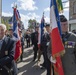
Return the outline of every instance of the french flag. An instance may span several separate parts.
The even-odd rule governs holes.
[[[20,16],[19,18],[19,13],[17,9],[18,8],[13,8],[13,38],[16,42],[16,44],[15,55],[14,60],[17,61],[21,54],[22,49],[21,44],[21,40],[20,42],[21,39],[20,34],[20,30],[18,24],[19,26]]]
[[[44,26],[45,22],[44,17],[44,12],[41,20],[41,24],[39,26],[38,39],[38,46],[40,49],[41,39],[42,41],[42,36],[44,32]]]
[[[56,0],[51,0],[50,9],[50,24],[52,28],[51,35],[51,40],[52,50],[52,54],[53,58],[57,59],[56,60],[56,63],[54,65],[54,72],[58,75],[64,75],[64,73],[61,60],[60,55],[64,53],[64,46],[62,42],[61,35],[60,22],[58,10]]]

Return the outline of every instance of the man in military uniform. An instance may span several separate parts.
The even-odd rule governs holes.
[[[63,69],[64,71],[64,75],[76,75],[76,35],[73,33],[68,31],[68,22],[64,15],[60,15],[60,19],[62,32],[62,39],[64,44],[65,50],[65,54],[61,57]]]
[[[10,38],[5,35],[6,31],[6,25],[2,24],[0,24],[0,74],[3,75],[17,75],[17,73],[15,69],[16,69],[15,62],[14,61],[15,47],[15,41],[14,40]]]
[[[65,75],[76,75],[76,35],[73,33],[68,31],[68,22],[65,16],[64,15],[60,15],[60,20],[62,32],[62,39],[65,49],[65,54],[61,57],[62,63],[64,74]],[[52,52],[50,52],[51,50],[51,45],[50,43],[47,50],[47,54],[49,59],[52,63],[56,63],[56,60],[53,60],[50,53]]]

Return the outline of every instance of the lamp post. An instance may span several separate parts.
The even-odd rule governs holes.
[[[0,23],[1,23],[2,11],[2,0],[0,0]]]

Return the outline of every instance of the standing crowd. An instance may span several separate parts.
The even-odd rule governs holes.
[[[57,60],[53,59],[52,54],[51,39],[51,29],[50,24],[45,24],[45,27],[44,32],[42,36],[41,44],[42,45],[38,46],[38,36],[39,26],[36,26],[35,28],[35,32],[34,32],[30,35],[29,31],[27,29],[26,35],[23,37],[20,30],[20,33],[21,37],[22,53],[20,57],[20,60],[23,61],[23,53],[24,37],[26,40],[27,48],[31,46],[32,43],[33,47],[34,56],[32,61],[34,62],[37,58],[37,53],[39,53],[38,58],[38,62],[40,59],[40,57],[42,53],[43,57],[44,60],[42,64],[40,64],[41,68],[41,69],[45,69],[47,70],[47,74],[45,75],[55,75],[53,64],[57,62],[55,61]],[[15,50],[16,42],[13,38],[13,30],[11,29],[9,29],[9,34],[11,35],[6,35],[6,25],[2,24],[0,24],[0,75],[5,75],[6,72],[6,75],[16,75],[18,74],[17,65],[17,64],[14,59],[15,54]],[[76,34],[72,32],[69,32],[68,21],[64,15],[60,15],[60,20],[62,32],[62,41],[64,45],[65,49],[65,54],[62,56],[61,57],[62,64],[64,73],[64,75],[76,75]],[[30,41],[32,42],[30,45]]]
[[[69,26],[68,21],[64,15],[60,15],[60,21],[62,33],[62,41],[64,45],[65,50],[65,54],[62,56],[61,57],[62,64],[64,75],[76,75],[76,34],[74,32],[70,32],[69,30]],[[52,65],[56,63],[56,61],[57,60],[53,59],[52,54],[51,39],[51,29],[50,24],[46,24],[45,26],[44,33],[42,36],[41,44],[39,48],[37,44],[38,44],[38,33],[39,27],[36,27],[36,30],[33,34],[33,40],[34,38],[33,43],[34,47],[33,48],[34,52],[34,56],[33,61],[35,61],[37,57],[37,51],[38,53],[40,49],[42,55],[43,55],[44,62],[41,64],[40,65],[42,66],[41,69],[45,69],[44,68],[47,70],[47,74],[45,75],[52,75],[50,74],[55,75],[54,66]],[[39,58],[40,60],[40,57]]]

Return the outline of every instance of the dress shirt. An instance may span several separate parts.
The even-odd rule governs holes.
[[[0,49],[1,51],[2,44],[5,37],[5,34],[4,36],[0,41]]]

